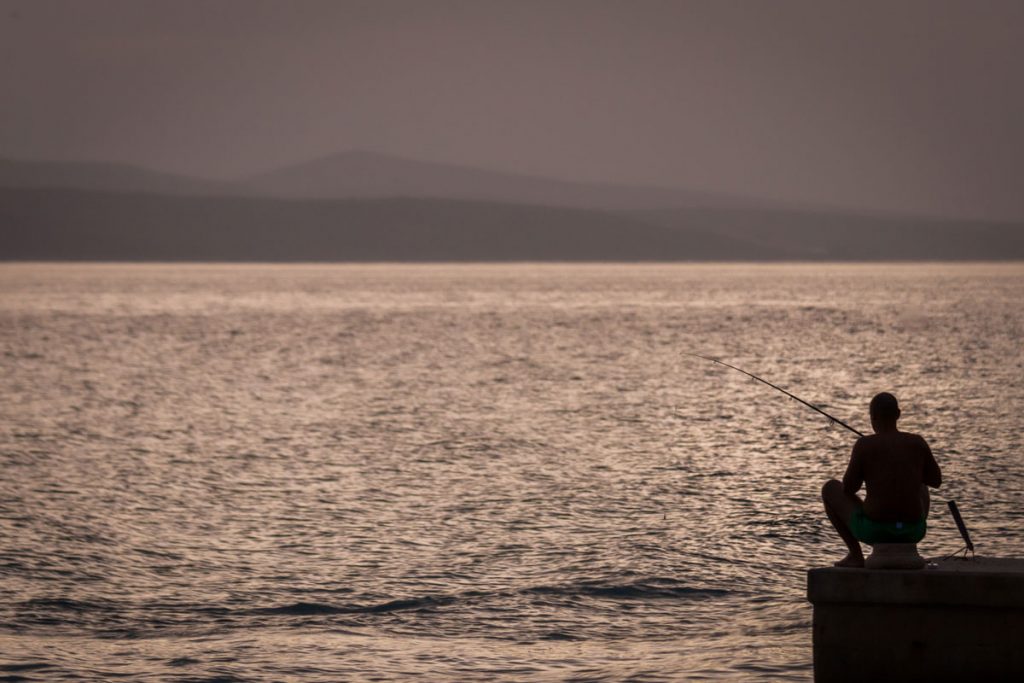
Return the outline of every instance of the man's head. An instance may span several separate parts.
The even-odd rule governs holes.
[[[878,394],[871,400],[869,410],[872,425],[876,432],[880,431],[883,429],[894,427],[901,414],[898,402],[895,396],[887,392],[883,392]]]

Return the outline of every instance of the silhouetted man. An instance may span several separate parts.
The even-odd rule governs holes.
[[[897,422],[901,413],[896,398],[890,393],[879,393],[870,402],[870,416],[874,434],[862,437],[856,443],[842,481],[830,480],[823,486],[822,496],[829,519],[849,549],[848,555],[834,565],[840,567],[864,567],[864,557],[860,543],[918,543],[925,535],[929,501],[928,486],[938,488],[941,484],[941,472],[927,443],[920,435],[898,431]],[[856,495],[863,483],[866,487],[866,495],[863,501]]]

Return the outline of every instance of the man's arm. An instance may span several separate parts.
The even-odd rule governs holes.
[[[942,481],[941,471],[927,442],[922,437],[921,441],[924,451],[925,458],[923,476],[922,480],[924,484],[933,488],[940,488]]]
[[[863,443],[864,439],[860,438],[855,444],[852,451],[850,461],[842,480],[844,492],[849,495],[855,495],[862,485],[864,481],[863,470],[863,466],[865,447]]]

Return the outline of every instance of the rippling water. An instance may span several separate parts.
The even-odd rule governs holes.
[[[720,356],[787,387],[864,430],[867,402],[878,390],[893,390],[904,403],[904,428],[927,435],[946,474],[941,498],[956,497],[984,555],[1024,553],[1024,463],[1022,458],[1024,265],[568,265],[292,266],[0,265],[0,464],[0,679],[305,680],[397,679],[662,680],[694,679],[805,680],[810,677],[810,608],[804,599],[805,570],[843,555],[819,507],[821,481],[841,473],[853,440],[810,411],[741,375],[680,354],[691,351]],[[953,524],[938,504],[923,553],[948,554],[960,544]]]

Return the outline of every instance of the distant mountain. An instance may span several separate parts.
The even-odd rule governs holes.
[[[609,212],[581,209],[433,199],[288,200],[111,193],[56,189],[0,189],[0,260],[429,261],[493,261],[866,260],[993,260],[1024,259],[1024,225],[913,221],[851,215],[810,214],[742,209],[693,209],[664,212]]]
[[[286,200],[130,195],[62,190],[0,190],[0,258],[27,260],[242,260],[277,261],[650,260],[669,257],[700,259],[715,258],[738,250],[733,244],[698,230],[683,232],[646,223],[628,216],[587,210],[428,199],[344,200]]]
[[[769,259],[859,261],[929,260],[948,261],[979,260],[1024,260],[1024,224],[965,220],[952,220],[819,210],[694,208],[630,212],[630,216],[647,223],[678,231],[695,227],[734,244],[741,244]]]
[[[49,162],[0,159],[0,187],[13,188],[59,188],[116,192],[138,192],[173,195],[195,195],[202,196],[240,193],[241,189],[231,183],[199,179],[122,164],[83,162]]]
[[[648,209],[703,206],[710,207],[749,207],[766,205],[762,202],[727,195],[674,189],[574,182],[492,171],[465,166],[418,161],[365,151],[351,151],[257,175],[239,182],[255,194],[280,198],[348,199],[397,197],[416,198],[439,198],[611,210]]]
[[[282,199],[373,199],[401,197],[485,201],[532,205],[613,210],[652,209],[687,207],[747,207],[768,206],[766,202],[727,195],[674,189],[574,182],[500,172],[458,165],[427,162],[362,151],[351,151],[233,181],[215,181],[162,172],[124,164],[81,162],[47,162],[0,159],[0,188],[56,188],[111,192],[193,196],[264,197]]]

